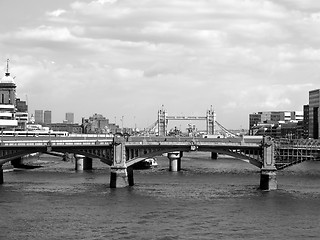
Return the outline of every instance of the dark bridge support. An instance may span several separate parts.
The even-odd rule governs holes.
[[[264,137],[263,142],[263,165],[261,169],[260,182],[260,189],[263,190],[275,190],[277,189],[277,185],[276,172],[277,170],[275,166],[274,149],[274,144],[270,137]]]
[[[169,159],[169,171],[171,171],[176,172],[181,170],[181,158],[183,154],[183,152],[181,151],[177,151],[175,152],[169,152],[167,155],[167,156]]]
[[[125,160],[126,160],[125,151],[125,144],[121,141],[124,141],[120,139],[118,139],[114,142],[113,153],[114,153],[113,158],[113,165],[111,166],[110,179],[110,188],[121,188],[129,186],[133,186],[134,182],[133,177],[133,171],[131,167],[127,168]]]
[[[23,165],[23,161],[21,157],[17,158],[13,160],[11,160],[11,165],[16,168],[18,168],[22,166]]]
[[[79,155],[75,155],[75,169],[76,171],[81,170],[79,171],[86,170],[92,170],[92,158],[87,157]]]
[[[4,182],[3,173],[3,169],[1,164],[0,167],[0,184],[3,184]]]
[[[263,190],[276,190],[277,188],[276,170],[273,170],[261,169],[260,182],[260,189]]]
[[[218,159],[218,153],[214,152],[211,152],[211,159],[216,160]]]

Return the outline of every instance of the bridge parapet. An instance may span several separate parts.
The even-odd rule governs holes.
[[[99,145],[97,144],[111,145],[113,141],[110,139],[106,140],[48,140],[27,140],[3,141],[1,142],[1,146],[41,146],[50,145],[54,146],[69,145],[73,146],[74,145],[81,145],[79,146],[88,145]]]

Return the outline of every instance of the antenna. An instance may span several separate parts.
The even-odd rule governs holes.
[[[10,76],[9,67],[9,61],[11,60],[7,59],[7,63],[5,76]]]

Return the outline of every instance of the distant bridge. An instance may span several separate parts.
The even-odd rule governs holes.
[[[219,153],[232,156],[238,159],[243,159],[261,169],[260,188],[266,190],[277,189],[276,172],[287,167],[309,160],[320,160],[320,144],[318,140],[310,141],[306,140],[296,141],[283,140],[279,141],[274,141],[270,137],[252,138],[248,137],[236,138],[204,138],[182,137],[131,137],[127,138],[119,137],[110,137],[91,139],[63,137],[59,138],[47,138],[43,137],[42,139],[32,138],[18,138],[12,139],[8,138],[2,141],[0,147],[0,182],[3,183],[3,174],[2,165],[7,162],[15,160],[32,153],[73,153],[76,158],[76,167],[80,161],[83,169],[92,167],[92,158],[98,158],[111,167],[110,187],[122,187],[134,185],[132,165],[148,158],[158,156],[164,153],[168,153],[169,163],[169,168],[173,171],[179,171],[181,167],[181,160],[183,152],[194,151],[204,151],[212,153],[212,158],[217,158]]]
[[[221,124],[217,121],[216,120],[216,114],[212,107],[212,105],[206,112],[206,116],[169,116],[166,110],[162,107],[163,108],[158,111],[158,117],[156,121],[151,125],[145,129],[147,132],[156,134],[159,136],[164,136],[168,135],[168,122],[171,121],[193,121],[191,122],[198,121],[205,121],[206,123],[206,134],[210,135],[214,135],[218,134],[217,127],[218,126],[223,133],[224,136],[229,137],[236,137],[236,134],[233,133],[227,129]]]

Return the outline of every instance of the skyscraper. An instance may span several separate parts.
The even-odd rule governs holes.
[[[52,118],[51,111],[47,110],[45,111],[44,112],[44,123],[47,124],[51,124],[52,122]]]
[[[35,110],[35,123],[37,124],[41,124],[45,121],[44,120],[43,110]]]
[[[74,122],[74,113],[68,112],[66,114],[66,120],[68,124],[73,124]]]
[[[316,89],[316,90],[309,91],[309,137],[315,139],[319,139],[320,131],[319,126],[319,122],[320,116],[319,118],[320,94],[320,89]]]

